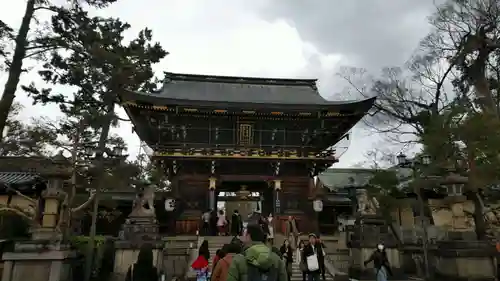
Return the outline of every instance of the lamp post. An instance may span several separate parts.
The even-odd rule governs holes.
[[[105,163],[109,161],[114,164],[118,161],[122,162],[127,155],[123,155],[124,147],[122,146],[116,146],[112,149],[106,149],[102,152],[93,148],[91,145],[84,148],[86,156],[90,158],[90,166],[93,167],[98,175],[97,187],[96,187],[92,209],[91,224],[86,260],[85,269],[85,281],[89,281],[92,275],[92,269],[94,261],[96,234],[96,225],[98,213],[98,209],[101,191],[100,182],[100,177],[104,171]],[[104,153],[109,157],[103,157]]]
[[[424,215],[425,208],[424,201],[422,195],[422,189],[418,180],[420,177],[420,169],[431,164],[431,157],[428,155],[423,155],[418,159],[409,160],[402,152],[397,157],[398,166],[404,168],[410,168],[412,171],[412,177],[417,182],[413,184],[414,188],[414,192],[416,193],[418,202],[420,217],[420,222],[423,232],[423,243],[424,265],[424,269],[425,279],[428,280],[429,278],[429,266],[428,243],[428,238],[427,227],[425,222]]]

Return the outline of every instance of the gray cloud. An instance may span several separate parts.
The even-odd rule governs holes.
[[[283,19],[295,27],[303,39],[316,46],[320,52],[327,54],[341,54],[346,57],[349,64],[374,70],[386,66],[400,65],[407,60],[410,55],[417,46],[420,39],[427,34],[429,27],[427,23],[427,17],[435,10],[434,0],[317,0],[313,1],[293,0],[284,1],[278,0],[269,0],[261,7],[260,14],[268,20]]]
[[[259,15],[267,21],[284,20],[295,28],[303,40],[311,44],[321,53],[327,55],[341,55],[342,59],[333,67],[324,65],[315,57],[309,59],[309,64],[306,70],[320,78],[320,88],[322,95],[330,99],[353,99],[362,98],[354,91],[350,91],[345,81],[334,75],[340,65],[346,65],[365,68],[374,75],[384,66],[401,66],[407,61],[418,46],[419,41],[429,32],[428,18],[435,10],[435,4],[445,0],[316,0],[312,1],[294,0],[266,0],[265,5],[260,6]],[[391,150],[399,149],[391,144],[386,143],[376,134],[359,123],[353,131],[353,137],[348,150],[342,157],[338,166],[347,167],[365,158],[360,151],[369,151],[374,147],[386,146]]]

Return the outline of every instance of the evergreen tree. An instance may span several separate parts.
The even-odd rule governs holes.
[[[13,104],[10,111],[6,124],[6,133],[3,142],[0,143],[0,156],[47,156],[51,154],[50,151],[51,146],[57,138],[57,134],[51,130],[27,123],[19,120],[19,114],[23,107],[19,104]]]
[[[68,17],[76,17],[81,16],[81,11],[85,5],[94,8],[103,8],[117,1],[115,0],[68,0],[61,5],[59,1],[41,0],[27,0],[25,11],[21,24],[17,32],[5,22],[0,21],[0,56],[3,60],[3,68],[8,71],[8,77],[0,101],[0,142],[3,138],[3,134],[9,112],[15,98],[16,93],[22,73],[26,71],[23,67],[25,60],[30,59],[44,59],[47,52],[58,50],[67,50],[70,46],[65,45],[63,41],[59,40],[58,35],[52,29],[45,26],[44,22],[37,19],[37,13],[41,11],[53,13],[53,19],[58,18],[62,20],[61,16]],[[8,49],[7,45],[14,45],[13,50]]]

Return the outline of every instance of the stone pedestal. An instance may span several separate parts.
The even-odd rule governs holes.
[[[435,260],[432,265],[435,267],[436,275],[440,280],[496,280],[497,272],[497,263],[496,259],[498,254],[493,243],[486,241],[440,241],[434,254]]]
[[[355,279],[374,278],[373,262],[364,267],[364,261],[366,261],[376,248],[379,243],[383,243],[393,272],[395,274],[394,279],[398,280],[404,277],[404,273],[401,269],[401,258],[400,253],[397,247],[398,245],[397,240],[394,234],[381,216],[366,214],[358,214],[355,225],[349,229],[348,236],[348,242],[351,260],[349,270],[349,276]]]
[[[114,268],[113,272],[115,275],[116,280],[125,280],[125,276],[130,266],[137,261],[137,257],[139,252],[140,247],[140,243],[147,243],[152,245],[153,251],[153,264],[157,267],[158,271],[163,269],[163,253],[164,243],[161,241],[153,241],[145,242],[145,241],[137,243],[129,241],[115,241],[115,251]]]
[[[115,261],[114,268],[115,280],[124,280],[126,272],[131,265],[137,261],[137,258],[141,245],[146,243],[152,245],[153,249],[154,264],[158,269],[162,270],[163,257],[162,252],[164,245],[159,235],[159,227],[156,218],[150,215],[145,215],[143,216],[129,216],[125,223],[119,240],[115,241]]]
[[[14,252],[10,252],[3,254],[2,258],[4,262],[4,268],[1,281],[56,281],[73,280],[71,263],[76,256],[76,253],[70,250],[69,245],[43,243],[37,242],[29,242],[16,245]]]
[[[123,236],[122,240],[133,241],[155,241],[159,239],[159,227],[157,221],[155,217],[140,217],[129,217],[126,222],[123,226]]]

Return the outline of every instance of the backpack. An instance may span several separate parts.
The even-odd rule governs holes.
[[[248,270],[247,275],[247,281],[277,281],[278,279],[278,272],[277,268],[273,266],[267,270],[264,270],[252,264],[247,262],[247,266]]]

